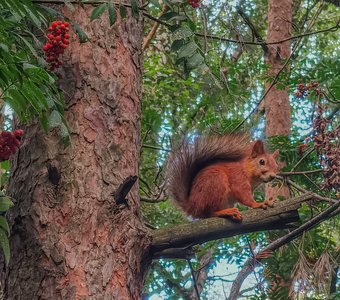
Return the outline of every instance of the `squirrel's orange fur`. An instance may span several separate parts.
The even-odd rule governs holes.
[[[202,138],[197,138],[193,144],[185,143],[171,155],[168,165],[168,189],[171,196],[187,214],[197,218],[204,218],[216,216],[230,216],[237,220],[242,220],[239,211],[234,206],[237,202],[252,208],[266,208],[273,205],[271,201],[265,201],[261,203],[256,202],[253,197],[253,190],[262,182],[267,182],[273,179],[280,169],[279,165],[275,159],[279,154],[278,149],[272,154],[265,151],[263,141],[250,142],[247,135],[237,134]]]

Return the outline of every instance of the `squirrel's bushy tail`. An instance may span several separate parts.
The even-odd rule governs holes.
[[[245,134],[226,134],[228,135],[219,136],[197,137],[191,144],[188,140],[183,141],[181,145],[170,154],[167,166],[167,188],[169,195],[184,211],[186,211],[188,199],[192,182],[199,171],[205,167],[219,161],[237,161],[242,159],[245,155],[245,150],[246,146],[249,142],[249,135]]]

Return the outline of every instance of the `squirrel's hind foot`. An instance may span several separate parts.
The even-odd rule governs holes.
[[[240,222],[242,221],[242,217],[238,209],[236,208],[228,208],[226,209],[225,209],[214,212],[212,216],[215,217],[225,217],[229,218],[233,221]]]

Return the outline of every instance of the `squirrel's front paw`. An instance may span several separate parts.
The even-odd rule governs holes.
[[[266,210],[268,206],[267,204],[263,202],[264,203],[259,203],[255,202],[257,203],[252,206],[253,209],[257,209],[261,208]]]

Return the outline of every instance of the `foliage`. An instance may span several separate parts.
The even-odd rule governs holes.
[[[11,129],[12,125],[9,121],[8,105],[21,123],[28,123],[38,116],[42,127],[46,130],[55,127],[59,127],[62,139],[68,140],[68,132],[64,117],[64,101],[63,96],[56,84],[57,76],[46,70],[47,65],[42,56],[42,46],[45,39],[44,35],[48,25],[47,13],[29,1],[6,0],[0,2],[0,92],[2,129]],[[11,200],[5,195],[9,168],[8,161],[3,161],[1,165],[0,215],[0,243],[4,253],[6,263],[9,264],[10,252],[8,240],[9,228],[4,215],[13,204]]]
[[[6,264],[9,264],[10,254],[9,242],[8,237],[10,232],[9,227],[9,226],[5,217],[4,216],[5,212],[13,206],[13,202],[5,195],[3,187],[6,182],[7,184],[9,168],[9,164],[8,161],[5,161],[0,163],[1,180],[0,191],[0,242],[4,255]]]
[[[210,1],[198,9],[192,9],[186,1],[166,1],[168,9],[162,16],[160,12],[162,8],[153,1],[148,7],[150,12],[169,25],[159,28],[144,56],[145,71],[143,81],[143,120],[142,124],[143,140],[141,174],[141,193],[150,198],[167,200],[163,185],[166,159],[169,149],[185,136],[230,131],[241,121],[262,95],[264,81],[270,81],[263,59],[263,51],[260,46],[227,43],[216,39],[204,38],[204,29],[211,35],[247,41],[252,41],[252,32],[238,13],[235,4],[231,2]],[[278,87],[288,88],[291,96],[292,124],[292,134],[288,137],[276,137],[268,141],[270,148],[280,148],[281,158],[287,165],[283,171],[304,171],[321,169],[320,160],[313,148],[311,140],[316,109],[317,97],[298,98],[294,94],[301,78],[305,84],[317,81],[326,92],[330,100],[322,99],[327,106],[326,116],[337,108],[340,95],[338,64],[334,62],[339,52],[337,32],[328,32],[304,37],[294,56],[290,69],[280,76]],[[331,276],[324,276],[326,286],[320,287],[318,280],[312,273],[323,253],[329,253],[332,269],[336,267],[339,224],[339,218],[329,220],[277,251],[258,268],[253,273],[241,294],[248,299],[287,299],[292,279],[292,271],[303,255],[308,262],[311,290],[300,291],[303,299],[328,299]],[[251,244],[257,252],[271,241],[285,234],[285,230],[273,233],[255,233],[206,244],[196,249],[198,255],[193,262],[195,270],[202,270],[202,254],[213,248],[212,260],[204,271],[208,277],[203,282],[204,287],[200,299],[226,298],[234,273],[252,253]],[[185,299],[194,294],[191,274],[187,261],[173,260],[162,260],[154,263],[144,291],[153,299]],[[174,212],[173,204],[167,201],[154,204],[147,203],[143,205],[144,214],[149,222],[157,228],[183,222],[183,215]],[[267,2],[259,0],[239,1],[239,7],[250,19],[261,36],[265,39]],[[295,3],[293,19],[294,23],[292,36],[303,32],[318,8],[318,4],[307,0]],[[290,179],[302,187],[328,197],[336,197],[335,193],[322,189],[323,180],[322,171],[303,175],[293,175]],[[334,26],[339,10],[332,5],[324,4],[311,30],[316,31]],[[255,114],[242,128],[251,132],[254,137],[263,137],[264,119],[260,114]],[[326,207],[326,203],[317,203],[312,207],[304,205],[299,211],[302,223]],[[203,58],[196,67],[188,68],[188,60],[198,53]],[[256,199],[264,198],[264,189],[257,189]],[[150,22],[146,25],[145,35],[149,32],[154,23]],[[331,128],[339,125],[337,118],[333,118]],[[269,288],[268,283],[276,283],[275,287]],[[298,194],[297,190],[292,190],[292,194]]]
[[[158,1],[151,1],[141,8],[136,0],[121,5],[109,0],[94,7],[91,16],[91,20],[106,17],[111,27],[115,25],[119,17],[123,19],[130,13],[137,19],[150,14],[163,24],[145,52],[144,60],[141,169],[140,184],[142,197],[154,199],[154,203],[143,203],[144,215],[149,224],[158,228],[187,221],[183,215],[166,199],[164,171],[169,150],[185,136],[189,137],[203,133],[221,133],[233,130],[260,99],[264,91],[263,82],[271,82],[261,46],[243,42],[253,42],[254,33],[239,13],[240,9],[250,18],[259,35],[266,39],[267,0],[238,1],[238,6],[232,1],[221,1],[213,0],[196,8],[198,1],[165,0],[166,10],[161,14],[163,8]],[[0,3],[0,96],[13,110],[22,122],[29,122],[38,116],[44,129],[59,126],[63,135],[68,136],[63,116],[64,101],[56,85],[57,75],[46,71],[46,63],[42,58],[42,45],[49,21],[46,14],[60,18],[60,14],[50,7],[34,6],[31,1],[5,0]],[[335,31],[304,37],[293,58],[289,71],[283,72],[279,79],[278,87],[290,89],[293,119],[292,132],[289,138],[277,137],[268,141],[271,147],[280,149],[281,155],[287,165],[285,171],[305,171],[318,169],[322,166],[311,142],[305,141],[313,132],[312,122],[317,102],[315,98],[294,97],[294,93],[299,79],[309,82],[316,80],[327,92],[330,98],[322,100],[328,104],[328,115],[339,105],[340,89],[339,64],[334,62],[339,53],[338,36]],[[329,297],[329,284],[335,275],[327,274],[320,285],[320,278],[311,274],[314,267],[336,267],[339,224],[339,219],[332,219],[324,222],[298,239],[277,251],[259,268],[255,269],[246,289],[242,292],[247,299],[287,299],[292,281],[298,282],[302,274],[307,274],[309,285],[301,293],[305,298],[322,299]],[[225,298],[224,287],[229,287],[234,275],[249,256],[286,232],[282,231],[273,233],[259,232],[208,243],[195,248],[196,258],[192,261],[194,270],[203,287],[201,295],[207,299]],[[151,296],[158,295],[165,299],[182,299],[194,295],[191,270],[186,260],[160,260],[154,263],[144,290]],[[335,24],[339,11],[334,5],[315,1],[303,0],[294,2],[293,35],[301,34],[321,6],[321,12],[314,22],[313,30],[325,29]],[[326,196],[335,197],[334,193],[322,189],[323,178],[321,173],[317,172],[306,175],[294,175],[293,180],[302,187]],[[256,137],[264,137],[264,117],[258,112],[242,127]],[[7,263],[9,258],[8,237],[8,224],[2,214],[0,220],[0,241]],[[305,205],[299,211],[302,221],[307,220],[311,215],[325,207],[325,203],[317,203],[311,207]],[[0,211],[4,212],[13,204],[1,191],[0,198]],[[3,169],[1,190],[5,192],[5,184],[8,173],[8,162],[2,162]],[[83,43],[87,40],[87,36],[78,25],[69,20]],[[144,33],[148,34],[154,23],[147,22]],[[256,198],[264,198],[263,188],[256,191]],[[70,1],[64,1],[70,9],[74,9]],[[336,128],[338,120],[334,119],[331,125]],[[199,274],[206,274],[201,280]]]
[[[38,8],[29,1],[22,2],[17,0],[11,1],[1,1],[0,6],[0,82],[1,99],[11,107],[20,120],[25,123],[30,121],[35,117],[39,117],[42,127],[46,130],[52,127],[60,127],[62,136],[66,138],[68,133],[63,116],[64,102],[63,97],[56,85],[57,77],[45,70],[46,63],[42,58],[42,40],[48,24],[45,16]]]

